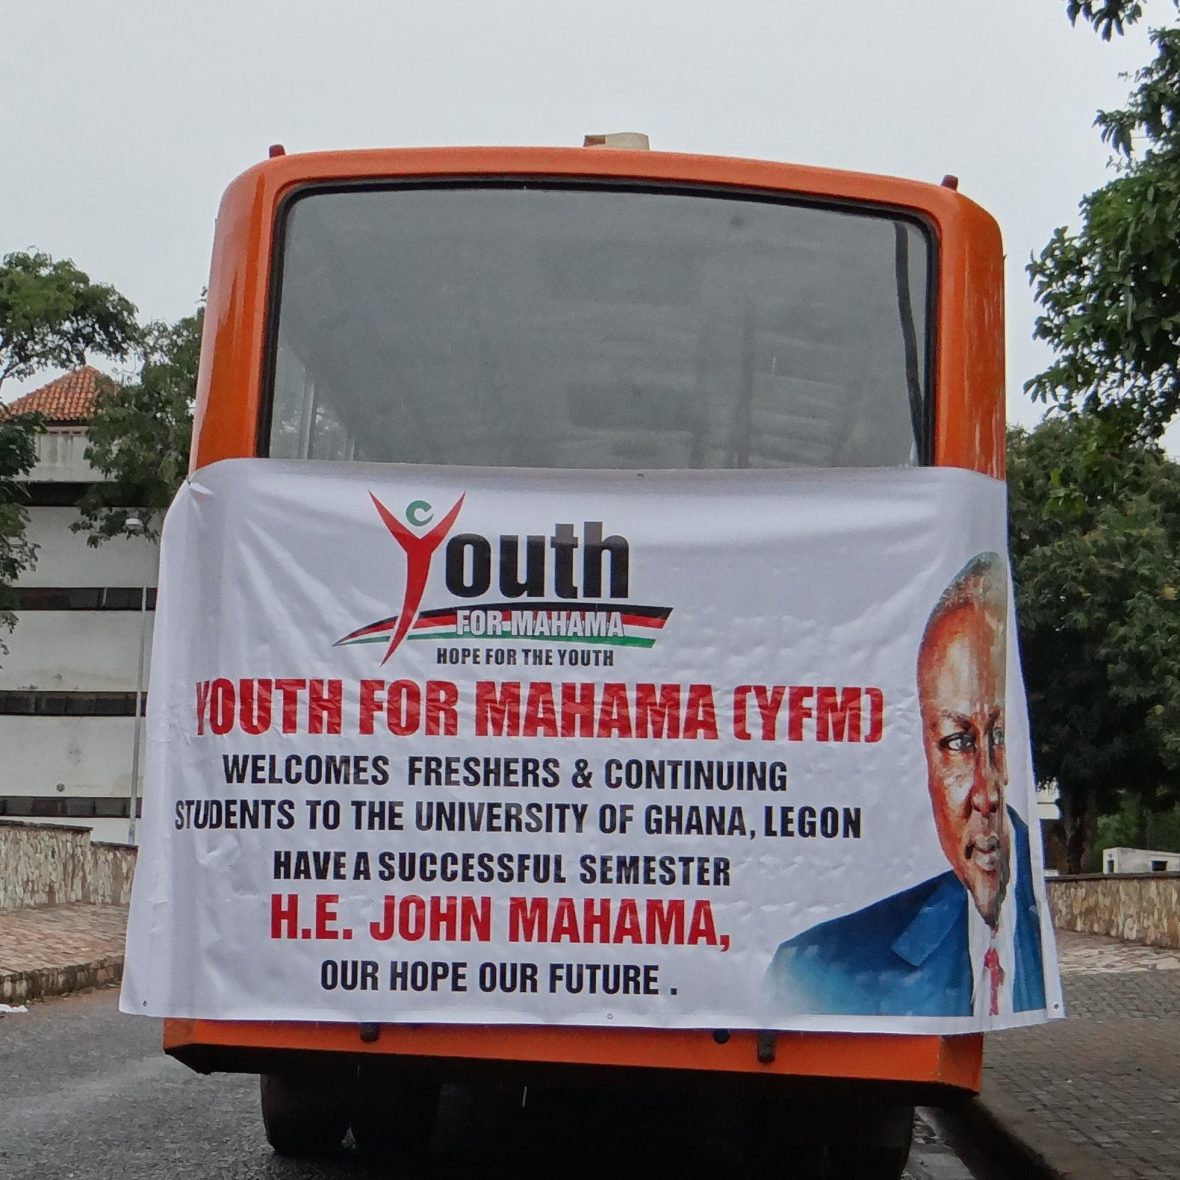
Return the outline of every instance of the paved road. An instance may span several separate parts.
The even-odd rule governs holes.
[[[1180,1175],[1180,1054],[1180,951],[1121,942],[1112,938],[1057,931],[1068,1019],[1032,1028],[999,1033],[987,1039],[983,1097],[1000,1120],[1065,1175],[1110,1180],[1176,1180]]]
[[[183,1180],[192,1177],[244,1180],[375,1180],[393,1173],[364,1164],[349,1148],[325,1163],[297,1163],[276,1157],[265,1142],[260,1121],[256,1078],[230,1075],[201,1078],[160,1053],[158,1021],[119,1016],[111,990],[33,1005],[28,1013],[0,1018],[0,1176],[7,1180],[50,1180],[97,1177],[118,1180]],[[741,1169],[743,1146],[734,1135],[741,1113],[708,1108],[690,1111],[665,1105],[653,1122],[650,1109],[592,1110],[578,1128],[562,1127],[546,1158],[534,1158],[534,1170],[541,1175],[571,1175],[570,1159],[591,1163],[578,1174],[727,1175]],[[512,1101],[498,1103],[485,1096],[448,1087],[434,1149],[433,1176],[468,1178],[520,1174],[509,1133]],[[971,1175],[927,1125],[919,1125],[909,1176],[914,1180],[972,1180]]]

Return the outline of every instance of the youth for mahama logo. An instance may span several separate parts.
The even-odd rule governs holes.
[[[651,648],[673,608],[629,604],[631,557],[629,541],[622,535],[604,535],[603,521],[583,521],[580,531],[573,523],[555,523],[549,535],[502,534],[495,540],[474,532],[451,534],[466,498],[465,492],[436,524],[433,505],[421,499],[410,502],[400,517],[369,492],[379,517],[405,556],[405,583],[398,612],[348,633],[335,646],[385,642],[384,665],[405,640],[527,640]],[[471,600],[498,593],[501,599],[468,605],[451,604],[421,609],[436,554],[444,545],[443,572],[446,591],[452,599]]]

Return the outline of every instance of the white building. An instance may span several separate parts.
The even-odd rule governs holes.
[[[1103,874],[1170,872],[1180,872],[1180,853],[1119,847],[1103,849],[1102,856]]]
[[[94,840],[127,841],[137,673],[141,634],[145,637],[145,684],[157,569],[156,545],[143,539],[117,538],[92,549],[85,535],[71,532],[80,495],[100,476],[85,460],[86,428],[97,392],[107,377],[86,366],[12,402],[8,412],[40,411],[49,423],[38,443],[38,463],[29,476],[29,536],[39,547],[37,565],[17,583],[16,631],[4,638],[10,652],[0,656],[0,817],[91,826]],[[141,616],[141,599],[147,586],[147,611]]]
[[[1041,822],[1054,822],[1060,820],[1061,816],[1059,803],[1060,795],[1059,787],[1056,781],[1051,781],[1047,783],[1037,783],[1035,789],[1037,817]]]

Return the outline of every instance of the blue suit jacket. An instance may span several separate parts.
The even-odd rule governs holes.
[[[775,1013],[802,1014],[969,1016],[973,1013],[972,974],[968,944],[968,893],[952,870],[855,912],[814,927],[779,946],[767,973],[767,987]],[[1014,1008],[1018,1012],[1045,1007],[1045,995],[1039,919],[1034,895],[1027,825],[1009,808],[1018,866],[1016,889],[1002,904],[1016,906]]]

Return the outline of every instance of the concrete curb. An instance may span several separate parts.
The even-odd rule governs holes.
[[[1110,1180],[1110,1163],[1057,1135],[1045,1127],[1042,1121],[1010,1099],[1000,1099],[989,1092],[978,1097],[953,1103],[934,1112],[937,1128],[969,1165],[994,1168],[998,1165],[1023,1180]]]
[[[90,962],[63,966],[38,968],[27,971],[0,973],[0,1002],[14,1005],[120,982],[123,974],[124,955],[112,955]]]

